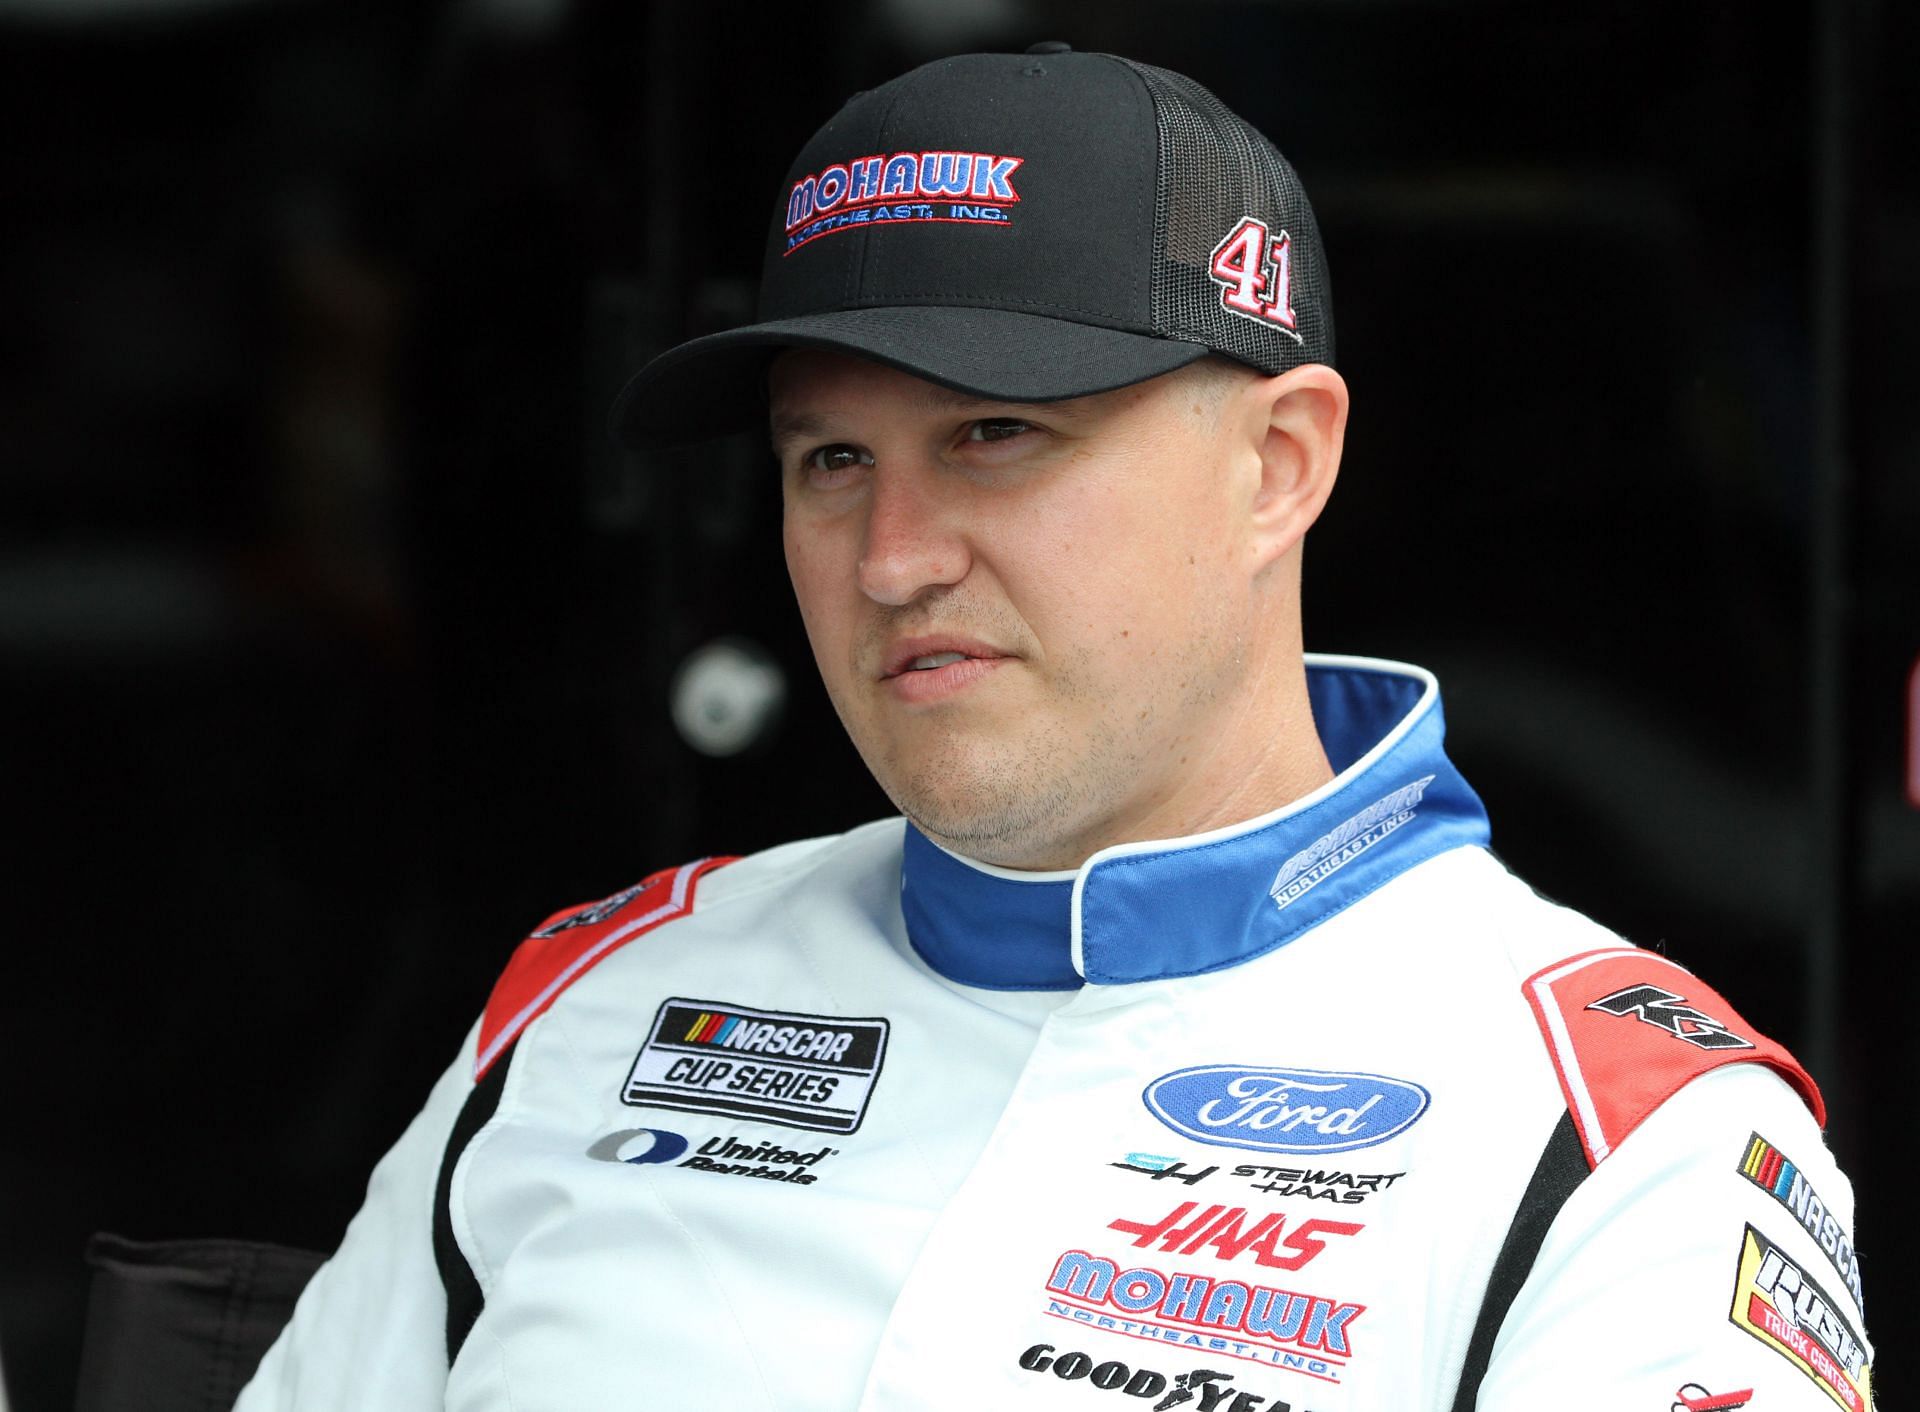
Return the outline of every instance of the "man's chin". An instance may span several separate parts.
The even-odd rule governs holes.
[[[1083,743],[1070,740],[1066,732],[1030,717],[1016,720],[997,719],[966,730],[908,731],[888,737],[882,749],[870,750],[855,738],[870,769],[897,809],[932,839],[965,856],[995,865],[1026,869],[1076,866],[1076,862],[1049,861],[1068,856],[1097,790],[1088,789],[1102,773],[1093,767]]]
[[[976,782],[969,787],[957,787],[952,779],[941,780],[937,789],[921,778],[888,793],[897,807],[922,833],[950,850],[982,863],[1025,870],[1066,868],[1078,865],[1066,838],[1068,813],[1058,790],[1019,786],[1003,776],[990,782]]]

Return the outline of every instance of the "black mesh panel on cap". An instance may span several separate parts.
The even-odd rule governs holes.
[[[1153,272],[1153,319],[1158,334],[1202,343],[1270,374],[1306,363],[1334,363],[1334,343],[1329,281],[1319,229],[1296,174],[1270,143],[1200,85],[1174,72],[1122,59],[1142,78],[1156,106],[1159,149],[1156,221],[1158,239]],[[1209,273],[1214,251],[1248,215],[1265,222],[1275,239],[1285,230],[1291,241],[1291,305],[1297,318],[1295,330],[1235,312],[1224,305],[1222,285]]]

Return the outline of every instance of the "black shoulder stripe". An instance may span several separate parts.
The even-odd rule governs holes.
[[[451,1184],[455,1165],[473,1138],[496,1111],[514,1052],[501,1055],[470,1093],[453,1126],[441,1162],[435,1191],[432,1236],[435,1260],[447,1299],[446,1342],[450,1367],[483,1308],[484,1299],[476,1278],[454,1237],[451,1222]]]
[[[1469,1346],[1452,1412],[1473,1412],[1499,1330],[1533,1265],[1549,1228],[1571,1194],[1591,1172],[1583,1146],[1570,1113],[1563,1113],[1544,1149],[1515,1212],[1514,1218],[1492,1269]]]

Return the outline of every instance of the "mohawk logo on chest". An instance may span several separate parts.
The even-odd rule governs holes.
[[[944,222],[1004,225],[1011,219],[1003,207],[1020,202],[1012,179],[1025,160],[1019,157],[962,151],[926,151],[870,155],[832,164],[795,182],[788,196],[785,221],[787,254],[816,237],[853,227],[893,221]]]

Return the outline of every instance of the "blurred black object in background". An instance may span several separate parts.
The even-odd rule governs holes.
[[[703,852],[741,852],[886,813],[816,687],[777,551],[775,497],[753,443],[641,459],[614,453],[599,431],[613,389],[653,349],[745,316],[769,207],[790,154],[846,93],[935,54],[1059,36],[1188,71],[1270,132],[1303,173],[1327,232],[1355,418],[1343,485],[1309,555],[1309,645],[1423,662],[1447,687],[1454,756],[1490,802],[1498,850],[1539,887],[1699,970],[1810,1063],[1833,1100],[1831,1139],[1857,1179],[1860,1245],[1885,1345],[1916,1312],[1900,1278],[1913,1258],[1885,1113],[1917,1075],[1905,953],[1920,917],[1920,818],[1902,794],[1905,681],[1920,648],[1920,434],[1907,411],[1920,334],[1920,141],[1899,99],[1920,24],[1912,7],[1834,3],[1548,6],[1481,0],[1180,4],[893,0],[794,7],[515,0],[362,8],[307,0],[1,2],[0,668],[11,835],[7,1138],[0,1146],[0,1343],[16,1412],[71,1406],[90,1231],[334,1244],[374,1162],[453,1054],[513,943],[550,911]],[[701,747],[675,729],[675,673],[699,647],[730,637],[745,653],[682,704]]]

